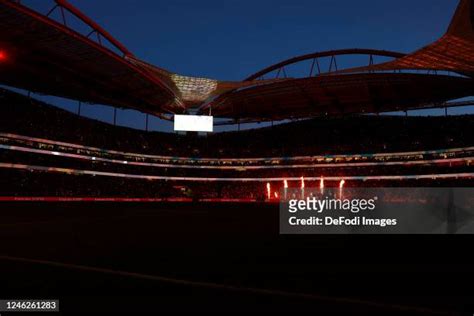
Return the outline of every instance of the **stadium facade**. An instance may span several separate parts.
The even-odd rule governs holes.
[[[280,188],[320,186],[463,186],[472,184],[474,155],[474,122],[472,117],[415,118],[366,115],[360,114],[460,105],[449,101],[473,95],[474,55],[474,0],[462,0],[445,35],[435,42],[411,54],[368,49],[349,49],[315,53],[293,58],[266,68],[240,82],[229,82],[178,75],[140,60],[110,34],[65,0],[55,0],[50,12],[44,15],[32,10],[22,2],[0,0],[0,84],[84,102],[134,109],[168,119],[175,114],[194,112],[230,119],[234,122],[305,118],[314,118],[250,132],[219,133],[202,138],[194,134],[184,135],[142,132],[98,122],[66,112],[34,99],[5,89],[0,89],[0,151],[0,173],[10,182],[1,187],[3,197],[103,197],[209,200],[237,199],[247,201],[277,201]],[[364,67],[341,69],[338,59],[350,55],[366,55],[368,62]],[[309,61],[308,73],[301,77],[288,77],[287,67]],[[68,20],[72,15],[91,29],[84,35],[69,27]],[[327,72],[323,70],[321,59],[329,60]],[[59,21],[49,18],[54,11],[59,11]],[[376,64],[375,57],[382,57],[390,61]]]
[[[363,223],[371,226],[397,222],[404,233],[473,233],[474,194],[457,195],[458,189],[471,194],[474,183],[474,115],[418,116],[368,115],[364,113],[452,106],[462,104],[451,100],[472,95],[474,68],[474,0],[462,0],[447,33],[434,43],[412,54],[366,49],[350,49],[316,53],[298,57],[273,65],[238,83],[178,75],[140,60],[117,40],[65,0],[51,0],[51,11],[43,15],[27,7],[29,0],[0,1],[0,240],[0,281],[4,296],[25,305],[28,298],[59,299],[61,314],[128,312],[132,315],[153,311],[213,311],[272,312],[318,312],[322,314],[361,314],[470,315],[474,309],[472,287],[461,286],[474,283],[470,251],[472,238],[392,236],[392,228],[377,230],[381,235],[356,236],[358,226],[336,227],[343,222],[340,211],[323,212],[333,233],[343,232],[348,235],[282,235],[299,231],[285,230],[278,206],[289,198],[303,201],[311,196],[342,199],[367,188],[405,188],[385,191],[377,196],[377,207],[384,201],[397,208],[397,217],[389,218],[383,207],[360,215]],[[190,113],[213,114],[233,122],[274,120],[282,118],[308,118],[261,128],[205,135],[153,132],[123,127],[90,119],[36,99],[34,94],[19,93],[9,87],[86,102],[137,110],[168,119],[174,114]],[[366,66],[342,70],[340,58],[354,54],[367,56]],[[287,67],[307,62],[308,70],[302,77],[290,78]],[[80,21],[91,29],[84,34],[71,29],[70,18]]]

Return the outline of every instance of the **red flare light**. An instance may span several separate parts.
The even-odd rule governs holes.
[[[346,180],[341,180],[339,186],[340,190],[341,189],[344,187],[345,181]]]
[[[7,59],[7,55],[5,51],[1,50],[0,51],[0,62],[3,61],[5,61]]]

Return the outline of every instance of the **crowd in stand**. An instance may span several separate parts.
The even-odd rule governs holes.
[[[319,118],[249,131],[218,133],[202,137],[195,135],[179,135],[170,133],[148,132],[115,126],[79,116],[27,97],[0,89],[0,132],[59,141],[111,150],[177,157],[190,157],[183,163],[192,164],[195,157],[223,158],[282,157],[278,164],[294,164],[284,157],[318,155],[387,153],[432,150],[474,146],[474,116],[415,117],[362,116],[339,118]],[[66,158],[60,155],[49,155],[1,150],[1,162],[49,167],[131,174],[173,177],[199,177],[203,178],[248,177],[254,178],[277,177],[313,177],[326,176],[339,177],[393,175],[417,175],[472,172],[472,162],[403,166],[300,168],[232,170],[142,166],[125,163],[121,164],[95,160],[96,156],[123,160],[123,156],[111,155],[102,150],[89,150],[0,137],[0,145],[24,146],[34,149],[44,149],[86,155],[87,159]],[[1,196],[71,196],[174,197],[186,197],[194,199],[217,198],[240,198],[262,200],[267,199],[266,182],[206,182],[154,180],[85,175],[75,175],[0,168],[1,178]],[[348,182],[348,186],[442,186],[447,185],[472,186],[472,179],[385,181]],[[472,152],[440,153],[407,157],[389,158],[393,160],[405,160],[472,157]],[[272,185],[272,192],[276,192],[284,185],[279,182]],[[272,165],[275,161],[250,162],[250,164]],[[150,161],[143,157],[124,157],[136,161]],[[224,159],[207,164],[226,164]],[[168,159],[153,161],[171,163]],[[319,183],[307,183],[315,186]]]
[[[282,168],[273,168],[269,165],[262,169],[254,168],[247,169],[243,167],[232,169],[219,169],[215,168],[209,169],[200,167],[192,168],[183,168],[178,165],[164,167],[135,165],[131,162],[127,163],[120,162],[112,163],[88,159],[77,159],[56,155],[45,155],[20,151],[8,150],[2,150],[0,162],[12,163],[30,166],[39,166],[53,168],[64,168],[76,170],[85,170],[118,174],[148,176],[175,177],[225,178],[270,178],[274,177],[289,178],[331,176],[335,177],[368,176],[398,175],[403,176],[408,175],[441,174],[471,172],[474,168],[474,157],[458,160],[442,162],[428,162],[421,164],[412,164],[386,165],[382,164],[368,165],[355,163],[348,166],[335,164],[331,166],[303,165],[297,168],[298,165],[281,166]]]
[[[202,137],[195,134],[186,135],[158,132],[147,132],[124,127],[120,127],[86,118],[77,115],[27,97],[0,89],[0,132],[4,132],[68,142],[107,149],[169,156],[233,158],[242,157],[284,157],[304,155],[373,153],[448,148],[474,145],[474,115],[439,117],[360,116],[336,118],[320,118],[246,131],[217,133]]]
[[[64,174],[11,170],[2,170],[1,190],[2,196],[75,197],[160,198],[160,199],[185,198],[194,200],[211,199],[250,199],[256,201],[268,200],[267,182],[245,182],[233,183],[211,182],[151,181],[146,180],[114,178],[86,175],[79,175],[73,176]],[[424,180],[390,181],[349,181],[345,182],[345,187],[431,187],[472,186],[472,180],[434,180],[426,179]],[[271,182],[271,199],[277,198],[284,186],[282,182]],[[338,188],[340,181],[326,181],[325,186]],[[306,181],[307,188],[319,186],[319,181]],[[300,188],[300,181],[289,182],[290,188]]]

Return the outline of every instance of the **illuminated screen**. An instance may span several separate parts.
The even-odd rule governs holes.
[[[213,132],[213,116],[207,116],[185,115],[174,115],[174,131],[185,131],[206,132]]]

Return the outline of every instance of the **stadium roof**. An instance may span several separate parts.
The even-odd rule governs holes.
[[[434,43],[409,55],[399,53],[366,49],[351,49],[317,53],[298,57],[282,62],[263,70],[241,82],[230,82],[184,76],[165,70],[140,60],[110,34],[65,0],[54,0],[54,5],[48,14],[42,15],[17,1],[0,0],[0,83],[41,93],[69,98],[81,101],[134,109],[160,116],[196,109],[201,113],[208,113],[211,109],[214,116],[243,120],[270,120],[335,114],[366,113],[423,108],[473,94],[474,54],[474,0],[461,0],[453,20],[446,34]],[[361,54],[369,56],[369,66],[347,69],[337,69],[336,57],[349,54]],[[280,72],[285,73],[285,67],[307,60],[313,61],[309,75],[299,78],[279,77]],[[82,34],[71,28],[67,22],[65,12],[79,20],[91,30],[88,34]],[[329,72],[320,72],[318,58],[331,57]],[[392,61],[379,64],[373,63],[373,56],[390,57]],[[60,9],[62,20],[58,21],[51,18],[50,12]],[[278,76],[269,79],[261,79],[275,70]]]

